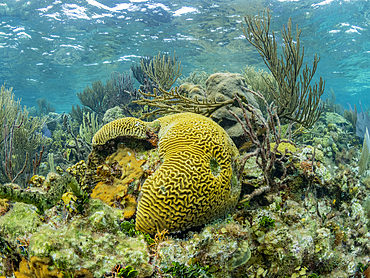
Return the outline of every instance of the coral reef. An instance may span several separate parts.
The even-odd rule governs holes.
[[[117,72],[112,72],[111,77],[104,85],[102,81],[93,81],[91,87],[87,86],[82,92],[76,93],[83,107],[78,106],[72,107],[71,116],[82,125],[83,113],[92,112],[96,113],[99,118],[100,118],[104,115],[105,111],[116,106],[128,107],[131,103],[131,96],[129,92],[133,91],[133,81],[130,72],[125,72],[121,74]]]
[[[194,85],[193,83],[183,83],[182,85],[178,87],[178,93],[189,98],[196,99],[201,101],[207,98],[206,93],[202,86],[198,85]]]
[[[206,84],[207,100],[214,100],[217,102],[225,102],[234,99],[236,95],[243,99],[243,102],[253,106],[256,111],[259,109],[259,105],[255,96],[247,91],[247,82],[241,74],[231,73],[214,73],[207,79]],[[211,118],[213,119],[222,126],[237,145],[238,146],[245,140],[243,131],[241,126],[233,116],[229,112],[229,110],[240,117],[244,116],[242,110],[235,101],[234,105],[221,107],[221,108],[212,113]],[[246,111],[247,115],[251,116],[250,112]]]
[[[209,77],[211,74],[204,71],[195,71],[191,73],[190,72],[189,76],[182,78],[178,78],[178,82],[181,84],[188,83],[194,84],[200,86],[204,88],[206,87],[206,81]]]
[[[136,198],[128,192],[135,183],[135,181],[140,181],[144,174],[142,167],[146,160],[137,160],[136,158],[135,151],[128,148],[123,148],[123,146],[119,146],[116,152],[106,158],[105,163],[97,168],[97,175],[101,176],[102,180],[96,185],[92,191],[91,198],[97,198],[110,205],[116,207],[120,207],[124,208],[124,219],[130,219],[136,211],[136,204],[137,206]]]
[[[85,142],[89,144],[91,144],[93,136],[99,129],[99,125],[96,114],[87,112],[86,114],[84,113],[83,117],[83,121],[79,129],[79,135],[81,139]]]
[[[6,198],[13,201],[26,203],[27,204],[32,204],[36,206],[38,210],[38,212],[42,214],[45,210],[52,207],[60,200],[62,196],[66,191],[68,187],[73,188],[78,188],[76,180],[69,175],[65,175],[60,177],[55,173],[51,173],[46,181],[50,185],[46,192],[40,192],[37,190],[25,190],[14,184],[0,184],[0,198]]]
[[[142,105],[152,106],[158,109],[143,114],[144,117],[149,117],[155,115],[166,115],[174,113],[191,112],[211,117],[214,120],[223,127],[236,144],[238,146],[244,142],[244,134],[242,129],[238,122],[229,112],[229,110],[242,118],[242,111],[235,98],[235,95],[239,96],[244,103],[253,105],[254,109],[258,109],[258,103],[253,94],[249,93],[246,87],[246,81],[241,74],[231,73],[216,73],[209,76],[206,82],[206,89],[200,86],[189,83],[184,83],[178,89],[177,87],[168,91],[162,89],[154,90],[154,93],[146,93],[139,91],[142,95],[141,99],[133,102]],[[248,110],[246,113],[251,114]]]
[[[12,208],[11,211],[0,218],[0,230],[1,234],[5,235],[6,234],[10,243],[16,246],[17,242],[17,237],[27,235],[32,233],[36,231],[37,229],[42,223],[39,216],[33,207],[29,205],[22,203],[15,203]]]
[[[23,258],[21,264],[20,262],[19,270],[14,273],[15,277],[18,278],[37,278],[35,277],[46,278],[51,277],[56,278],[60,278],[64,277],[64,274],[59,270],[54,267],[51,266],[52,263],[50,258],[43,258],[31,257],[29,262],[27,262],[27,260]]]
[[[207,266],[208,275],[212,277],[233,277],[229,274],[237,272],[239,268],[244,266],[251,258],[251,252],[248,240],[248,231],[240,225],[229,218],[228,220],[220,223],[214,223],[206,227],[199,233],[190,233],[186,239],[179,239],[177,238],[167,239],[158,244],[155,250],[155,263],[166,269],[173,269],[174,263],[179,269],[181,265],[185,272],[187,267],[193,269],[203,266]]]
[[[349,122],[335,112],[325,112],[309,131],[281,125],[275,108],[259,93],[247,92],[259,98],[266,107],[267,119],[237,96],[233,100],[242,110],[238,121],[249,139],[240,149],[241,157],[227,133],[208,117],[190,113],[178,113],[147,122],[132,118],[115,119],[97,132],[94,138],[88,162],[82,160],[66,169],[68,174],[46,173],[52,169],[62,173],[58,150],[47,144],[45,152],[50,149],[47,162],[41,162],[42,170],[29,179],[28,188],[21,188],[13,183],[0,186],[6,200],[0,199],[0,277],[113,277],[121,275],[143,277],[165,277],[173,276],[229,278],[236,277],[322,277],[360,277],[368,274],[369,253],[370,193],[369,170],[359,176],[359,154],[361,145]],[[189,93],[207,98],[208,93],[199,86],[185,84],[177,94],[189,97]],[[75,139],[63,133],[59,122],[52,130],[52,138],[58,138],[58,144]],[[250,114],[242,113],[245,108]]]
[[[18,213],[19,209],[9,211],[7,218],[3,218],[2,225],[14,227],[14,236],[33,233],[29,240],[28,252],[30,257],[30,262],[22,261],[16,277],[54,277],[54,276],[38,276],[37,271],[49,272],[61,275],[56,277],[64,277],[61,272],[74,274],[82,268],[86,269],[85,273],[91,273],[95,276],[76,276],[72,277],[99,277],[109,270],[118,263],[133,266],[138,272],[141,277],[147,277],[153,272],[153,268],[149,263],[149,255],[146,250],[146,245],[141,235],[136,238],[129,238],[121,231],[118,221],[122,216],[122,210],[112,208],[98,200],[91,200],[86,208],[85,217],[77,217],[67,221],[60,217],[55,210],[49,210],[44,219],[50,219],[44,224],[40,220],[24,223],[29,218],[28,213],[33,210],[29,205],[21,204],[22,214]],[[23,225],[29,225],[29,228],[24,228]],[[35,211],[31,215],[35,216]]]
[[[150,176],[146,180],[142,186],[137,209],[136,228],[148,234],[154,234],[159,230],[167,229],[171,232],[185,229],[203,224],[218,216],[224,215],[236,204],[240,191],[240,187],[236,178],[234,160],[239,154],[234,144],[225,131],[213,121],[201,115],[190,113],[181,113],[160,118],[152,123],[148,123],[132,118],[123,118],[109,123],[101,128],[93,138],[93,145],[97,148],[101,147],[109,141],[118,137],[127,137],[139,139],[149,139],[147,134],[158,132],[158,152],[163,161],[159,168]],[[101,182],[95,189],[100,192],[104,186]],[[183,135],[188,140],[179,140]],[[125,191],[121,184],[119,190]],[[114,195],[116,191],[112,188]],[[155,204],[155,208],[150,204]]]
[[[272,102],[271,96],[269,93],[270,90],[268,84],[275,84],[276,82],[272,74],[267,72],[263,70],[256,70],[255,67],[247,65],[243,70],[242,74],[245,79],[245,83],[246,83],[248,89],[253,90],[251,91],[259,92],[264,96],[268,103]],[[263,102],[258,98],[256,100],[260,108],[265,115],[265,106]],[[268,82],[265,81],[267,78]]]
[[[143,117],[149,117],[155,115],[166,115],[174,113],[191,112],[207,116],[210,116],[213,112],[222,107],[226,106],[235,102],[235,100],[233,99],[222,102],[218,102],[214,100],[210,100],[203,98],[198,99],[196,95],[194,99],[187,96],[189,93],[184,94],[184,90],[180,93],[177,87],[168,91],[166,91],[160,88],[157,90],[155,88],[153,93],[146,93],[139,90],[142,95],[141,99],[133,102],[145,106],[149,106],[158,108],[154,110],[146,113],[143,113]]]
[[[115,107],[108,109],[104,114],[102,121],[105,125],[106,124],[114,120],[125,117],[125,114],[123,109],[118,106],[115,106]]]

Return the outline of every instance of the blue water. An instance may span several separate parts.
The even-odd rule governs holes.
[[[313,56],[316,52],[321,58],[317,74],[326,80],[325,98],[330,96],[331,88],[335,92],[338,102],[344,105],[361,103],[365,107],[370,107],[370,1],[337,0],[269,1],[246,0],[200,1],[183,0],[167,1],[149,1],[139,0],[125,1],[103,0],[71,1],[47,0],[32,0],[28,1],[0,0],[0,82],[12,87],[17,98],[21,98],[24,105],[33,106],[38,98],[45,98],[59,111],[69,111],[72,104],[79,104],[76,94],[93,81],[109,79],[111,71],[126,71],[143,56],[156,55],[159,51],[171,54],[176,50],[176,55],[184,67],[183,72],[184,76],[195,70],[241,72],[245,65],[252,65],[264,69],[263,61],[242,35],[240,24],[245,13],[259,14],[268,5],[272,15],[272,28],[278,32],[289,18],[302,29],[301,44],[305,46],[307,62],[312,63]]]

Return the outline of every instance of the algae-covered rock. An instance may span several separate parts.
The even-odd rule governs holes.
[[[124,117],[125,117],[125,114],[123,109],[118,106],[115,106],[115,107],[108,109],[105,113],[103,117],[102,122],[105,124],[117,119]]]
[[[205,100],[206,98],[206,93],[202,87],[203,86],[197,85],[195,85],[191,83],[186,82],[179,86],[178,91],[181,94],[194,99],[196,98],[200,101]]]
[[[146,244],[142,237],[133,238],[127,237],[124,233],[119,230],[119,225],[118,220],[122,215],[122,211],[111,207],[98,200],[91,200],[87,213],[87,217],[81,218],[76,218],[66,225],[58,228],[46,225],[41,228],[34,234],[30,240],[29,251],[30,256],[41,257],[48,257],[52,258],[54,264],[60,269],[73,271],[82,267],[94,273],[94,277],[99,277],[117,264],[131,265],[139,272],[140,276],[148,276],[153,272],[153,268],[149,263],[149,255],[146,248]]]
[[[246,101],[258,110],[259,105],[255,99],[254,95],[245,90],[247,86],[245,78],[241,74],[231,73],[214,73],[206,80],[206,90],[207,98],[211,100],[215,100],[218,102],[226,101],[232,99],[235,94],[245,97]],[[224,107],[219,109],[212,114],[212,118],[221,125],[237,145],[238,146],[244,142],[246,138],[242,138],[244,133],[241,126],[234,117],[229,113],[229,109],[241,118],[243,118],[242,109],[237,105],[229,107]],[[248,116],[251,116],[249,111],[247,111]]]
[[[174,261],[188,266],[192,264],[198,263],[202,266],[208,265],[214,277],[231,277],[230,275],[235,269],[247,264],[251,256],[248,239],[249,233],[248,229],[235,222],[225,221],[221,223],[216,223],[204,228],[201,233],[192,233],[188,239],[172,239],[161,242],[156,249],[157,254],[156,263],[164,268],[168,268]]]
[[[253,95],[249,93],[247,93],[245,89],[247,86],[245,78],[241,74],[235,73],[214,73],[207,79],[206,84],[207,95],[211,96],[216,97],[216,101],[222,101],[227,100],[224,98],[233,98],[235,93],[238,93],[246,96],[247,101],[254,107],[258,107],[258,104]]]
[[[251,257],[251,252],[249,246],[248,241],[245,240],[240,243],[238,248],[237,249],[234,253],[232,257],[229,261],[229,268],[233,269],[242,265],[246,263]]]
[[[4,215],[0,219],[0,230],[2,234],[6,234],[9,238],[12,243],[15,243],[17,237],[26,237],[37,230],[37,228],[41,225],[40,216],[36,213],[36,209],[34,206],[22,203],[14,203],[13,207]]]
[[[337,113],[331,112],[327,112],[325,113],[323,118],[326,123],[327,124],[344,125],[350,125],[349,121],[339,114]]]

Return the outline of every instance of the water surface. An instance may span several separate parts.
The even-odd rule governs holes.
[[[369,71],[370,59],[370,1],[305,0],[301,1],[266,0],[182,1],[146,1],[142,0],[122,1],[107,0],[67,1],[50,0],[4,1],[0,2],[0,81],[13,88],[17,98],[22,98],[22,103],[28,106],[35,105],[36,99],[45,98],[60,112],[70,110],[72,104],[79,103],[75,92],[81,92],[91,81],[108,79],[112,71],[126,71],[143,56],[154,56],[159,52],[172,54],[176,50],[176,55],[184,67],[183,72],[185,76],[196,70],[241,72],[246,65],[252,65],[258,68],[265,68],[259,55],[248,43],[244,37],[240,25],[246,13],[259,14],[268,6],[272,15],[272,28],[278,32],[289,18],[302,29],[301,42],[305,47],[307,62],[311,63],[316,52],[321,58],[317,74],[322,76],[326,81],[326,92],[324,98],[330,97],[331,89],[335,92],[338,102],[356,104],[361,101],[364,107],[370,106],[370,75]]]

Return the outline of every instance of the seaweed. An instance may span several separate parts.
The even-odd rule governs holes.
[[[277,107],[277,113],[280,118],[291,122],[295,122],[300,124],[307,128],[312,126],[318,119],[324,110],[323,106],[319,100],[324,92],[325,83],[321,76],[319,81],[312,86],[310,85],[316,71],[319,60],[317,53],[314,57],[312,69],[306,64],[303,68],[304,51],[304,47],[300,48],[300,38],[301,30],[297,27],[296,34],[293,38],[292,31],[292,24],[290,18],[287,24],[281,32],[283,39],[282,55],[279,58],[277,41],[274,32],[270,30],[270,25],[271,17],[268,10],[261,16],[256,16],[248,15],[244,17],[246,28],[242,25],[242,29],[246,38],[257,50],[276,81],[277,87],[270,79],[264,78],[270,89],[271,98]]]
[[[259,222],[260,225],[267,229],[274,227],[275,227],[275,219],[273,219],[267,216],[262,216],[262,217]]]
[[[117,277],[127,278],[131,278],[139,276],[138,275],[138,271],[133,268],[133,267],[129,265],[125,267],[120,269],[117,275]]]
[[[151,245],[155,243],[154,239],[150,237],[151,236],[147,234],[140,231],[135,230],[135,225],[134,220],[130,220],[132,221],[123,221],[121,224],[121,228],[124,233],[131,237],[133,237],[136,235],[143,235],[148,245]]]

